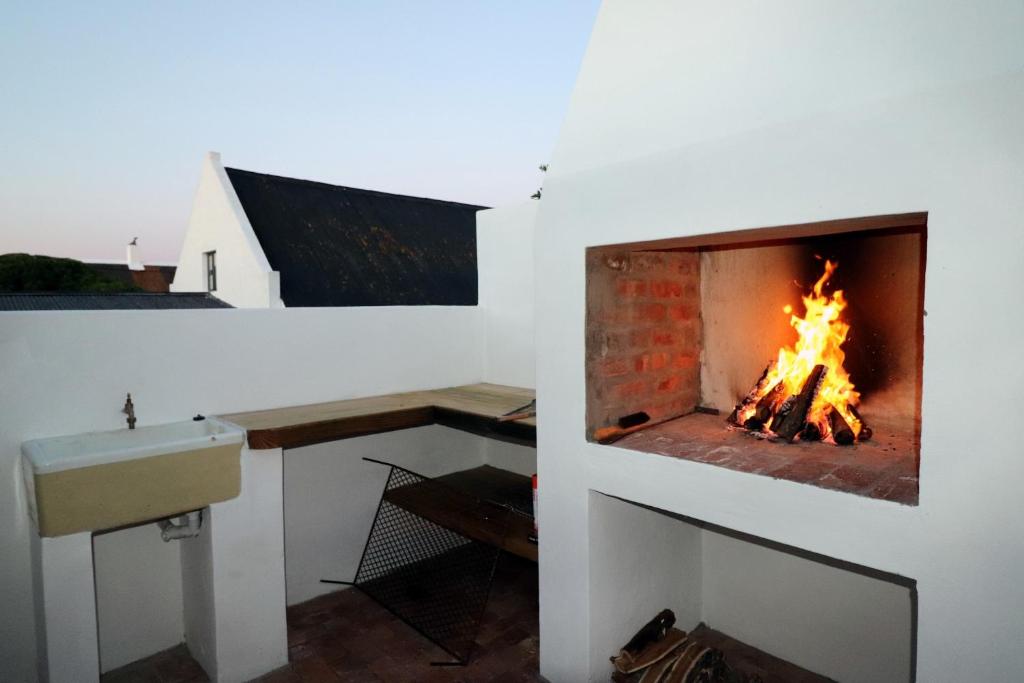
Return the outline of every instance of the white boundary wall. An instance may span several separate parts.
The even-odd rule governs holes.
[[[141,426],[186,419],[198,413],[216,414],[480,382],[483,372],[482,326],[477,307],[390,307],[382,308],[0,313],[0,483],[0,519],[0,603],[5,606],[0,622],[0,680],[31,681],[35,678],[35,640],[29,541],[31,532],[20,474],[20,444],[27,439],[124,427],[124,393],[131,391]],[[158,557],[152,567],[139,566],[138,558],[119,563],[141,583],[181,581],[180,565]],[[115,548],[102,548],[103,566],[118,562]],[[104,652],[111,662],[122,656],[117,652]],[[133,551],[135,544],[125,543],[125,552]],[[175,625],[182,616],[168,615]]]
[[[1015,406],[1024,377],[1014,342],[1024,337],[1024,312],[1012,301],[1024,271],[1024,125],[1024,4],[1015,1],[939,4],[925,0],[885,3],[779,0],[742,3],[606,0],[598,17],[540,202],[537,226],[537,369],[539,402],[541,673],[553,682],[588,680],[587,662],[608,652],[589,652],[595,618],[587,587],[602,575],[600,549],[586,548],[589,491],[595,490],[798,548],[918,580],[918,681],[1024,680],[1024,651],[1016,642],[1024,591],[1024,548],[1016,531],[1024,510],[1019,488],[1024,468],[1016,420],[993,418],[994,406]],[[586,246],[910,211],[928,211],[928,227],[920,507],[911,507],[681,460],[584,442],[584,254]]]
[[[485,382],[532,388],[535,384],[534,299],[534,226],[538,203],[532,200],[521,204],[477,212],[477,230],[479,289],[479,304],[484,313],[486,355]]]

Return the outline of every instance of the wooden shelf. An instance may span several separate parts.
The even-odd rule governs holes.
[[[524,500],[532,502],[531,478],[488,466],[482,466],[391,489],[385,493],[384,500],[437,524],[467,537],[502,549],[517,556],[537,562],[537,546],[527,539],[533,532],[533,516],[523,512]],[[502,505],[508,505],[520,511],[515,513]]]
[[[433,424],[438,424],[502,440],[529,445],[536,444],[536,419],[530,418],[509,422],[498,422],[497,418],[522,406],[534,399],[534,390],[491,384],[477,384],[432,390],[402,393],[225,415],[219,417],[246,429],[249,449],[291,448],[342,439]]]

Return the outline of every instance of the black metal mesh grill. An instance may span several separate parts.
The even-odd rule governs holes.
[[[387,482],[354,582],[359,588],[463,663],[468,660],[474,645],[474,639],[485,608],[500,548],[468,537],[408,510],[403,505],[415,508],[416,501],[429,501],[434,509],[462,520],[478,515],[503,528],[507,526],[508,509],[485,502],[443,484],[392,465]]]

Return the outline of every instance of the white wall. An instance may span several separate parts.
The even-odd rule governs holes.
[[[101,671],[106,672],[151,654],[177,645],[184,641],[184,632],[180,545],[176,542],[165,543],[156,524],[148,524],[93,536],[93,549]]]
[[[361,460],[366,457],[396,464],[423,475],[433,477],[484,464],[485,438],[437,425],[361,437],[286,450],[284,454],[284,504],[287,596],[288,604],[298,604],[321,594],[338,590],[340,586],[319,583],[322,578],[350,581],[354,578],[389,471],[387,467]]]
[[[589,553],[577,542],[587,534],[587,491],[600,491],[764,538],[918,580],[919,681],[1018,680],[1024,677],[1024,652],[1015,642],[1023,602],[1024,545],[1010,540],[1024,509],[1018,489],[1024,470],[1014,420],[992,420],[992,406],[1014,405],[1024,374],[1008,342],[1024,335],[1024,313],[1005,298],[1022,287],[1024,251],[1016,247],[1024,228],[1024,132],[1019,115],[1024,105],[1024,4],[1011,2],[937,4],[923,0],[888,3],[790,1],[736,3],[607,0],[600,13],[545,185],[537,221],[537,311],[540,501],[541,673],[552,681],[584,681],[591,655],[588,630],[577,626],[588,611]],[[584,442],[584,250],[587,246],[909,211],[928,211],[920,506],[910,507],[694,463]]]
[[[272,270],[225,171],[218,153],[210,152],[204,157],[195,199],[173,282],[170,288],[172,292],[207,292],[207,277],[204,253],[216,251],[217,290],[212,294],[238,308],[254,308],[281,307],[279,274]]]
[[[35,651],[29,540],[31,531],[20,473],[20,443],[28,439],[85,431],[123,428],[121,409],[126,391],[132,392],[140,426],[185,419],[197,413],[215,414],[479,382],[482,375],[482,327],[476,307],[388,307],[382,308],[0,313],[0,373],[5,389],[0,395],[0,510],[0,557],[4,558],[0,575],[0,680],[33,681],[35,676]],[[180,569],[158,561],[152,565],[153,580],[180,581]],[[170,615],[151,615],[155,618],[181,618]]]
[[[531,388],[535,386],[534,297],[534,226],[538,202],[532,200],[521,204],[477,212],[477,251],[479,282],[479,304],[484,312],[486,354],[485,381],[501,384]]]
[[[910,680],[912,617],[911,590],[907,587],[711,531],[703,531],[703,620],[711,626],[754,646],[844,683],[905,683]]]
[[[489,439],[484,439],[484,464],[526,476],[532,476],[537,470],[537,452],[535,447]]]

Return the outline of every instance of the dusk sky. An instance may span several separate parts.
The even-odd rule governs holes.
[[[0,93],[0,253],[19,251],[96,260],[123,260],[125,244],[136,235],[146,262],[176,262],[205,151],[219,151],[226,166],[358,187],[494,206],[524,201],[543,181],[537,166],[549,160],[600,0],[464,1],[359,1],[265,3],[135,2],[8,3],[0,27]]]

